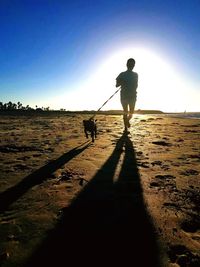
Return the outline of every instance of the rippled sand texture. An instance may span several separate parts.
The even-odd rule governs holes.
[[[83,132],[82,120],[89,118],[89,115],[33,116],[0,116],[0,123],[0,266],[6,267],[35,266],[66,266],[60,264],[64,261],[67,266],[76,266],[81,259],[83,265],[92,266],[113,266],[118,263],[124,266],[200,266],[200,131],[200,120],[192,119],[171,118],[163,116],[135,115],[131,122],[130,134],[123,135],[122,116],[111,116],[97,115],[98,135],[93,144],[90,139],[86,139]]]

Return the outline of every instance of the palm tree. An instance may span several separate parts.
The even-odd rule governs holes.
[[[7,108],[8,110],[12,110],[13,108],[12,109],[13,105],[13,104],[10,100],[7,104]]]
[[[17,108],[17,104],[15,103],[13,103],[13,109],[16,110]]]
[[[19,109],[23,108],[22,107],[22,104],[19,102],[17,102],[18,108]]]
[[[4,103],[3,108],[5,110],[7,110],[7,103]]]

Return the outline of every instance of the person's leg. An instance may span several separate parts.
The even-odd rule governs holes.
[[[128,105],[126,101],[121,101],[121,102],[123,109],[123,118],[125,131],[127,131],[128,125]]]
[[[136,100],[134,99],[133,101],[129,102],[129,106],[128,104],[129,108],[129,113],[127,118],[129,127],[130,127],[130,122],[129,122],[131,119],[133,115],[135,107],[135,104]]]

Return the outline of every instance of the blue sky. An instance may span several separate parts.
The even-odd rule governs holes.
[[[34,0],[0,0],[0,34],[1,38],[0,47],[0,100],[4,102],[11,101],[15,102],[20,101],[24,104],[47,106],[54,108],[79,109],[97,109],[102,104],[101,100],[106,100],[115,90],[115,77],[120,73],[110,73],[113,85],[109,79],[109,71],[104,72],[102,67],[108,58],[124,49],[138,48],[149,51],[170,65],[179,78],[177,85],[186,84],[191,88],[183,88],[184,96],[188,101],[179,106],[163,106],[165,111],[181,111],[186,108],[190,112],[198,109],[197,97],[200,103],[199,71],[200,67],[200,0],[149,1],[145,0],[138,1],[100,0],[94,1]],[[137,92],[140,97],[137,108],[161,108],[153,98],[150,105],[145,105],[141,98],[146,94],[144,89],[140,96],[140,85]],[[154,57],[150,57],[152,62],[142,62],[150,69],[154,62]],[[139,75],[143,81],[143,86],[147,86],[141,67]],[[120,71],[124,71],[124,65],[119,66],[121,61],[113,61],[113,66],[116,62]],[[170,79],[170,70],[161,77],[164,79]],[[94,95],[94,88],[101,91],[101,95]],[[105,76],[108,80],[107,84],[101,82]],[[153,85],[155,81],[151,79],[152,87],[148,90],[154,90]],[[106,109],[114,108],[110,102]],[[95,73],[97,69],[101,69],[99,76]],[[96,84],[101,84],[100,90]],[[117,108],[122,108],[115,103]],[[138,60],[142,60],[141,55]],[[158,67],[154,70],[158,72]]]

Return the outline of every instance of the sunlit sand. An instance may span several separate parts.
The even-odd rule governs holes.
[[[138,261],[143,265],[148,258],[149,266],[174,266],[184,260],[188,266],[198,266],[193,264],[199,263],[199,208],[200,140],[199,136],[200,128],[200,121],[196,119],[171,118],[161,115],[134,115],[131,121],[130,134],[123,135],[122,116],[97,115],[98,135],[93,144],[90,138],[86,139],[83,131],[82,120],[88,119],[88,115],[72,115],[40,116],[31,117],[27,116],[1,116],[0,133],[1,140],[0,147],[0,163],[1,167],[0,192],[0,236],[1,242],[0,249],[2,266],[10,267],[17,266],[61,266],[62,261],[70,265],[77,262],[80,256],[82,263],[92,267],[94,257],[100,266],[106,262],[110,264],[122,263],[134,263]]]

